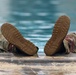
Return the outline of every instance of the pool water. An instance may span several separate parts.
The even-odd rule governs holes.
[[[8,22],[14,25],[21,33],[24,37],[32,42],[37,46],[39,47],[39,52],[44,52],[44,47],[47,41],[51,36],[54,25],[59,16],[64,15],[68,15],[70,17],[71,21],[71,25],[69,31],[76,31],[76,0],[0,0],[0,25],[1,25],[6,22]]]

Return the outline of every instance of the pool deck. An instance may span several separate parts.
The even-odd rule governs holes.
[[[62,56],[64,55],[60,56],[53,56],[51,57],[40,54],[38,55],[40,56],[32,56],[28,57],[24,56],[14,56],[11,52],[10,54],[8,53],[1,53],[0,56],[0,75],[75,75],[76,73],[76,54],[71,53],[71,54],[66,55]]]

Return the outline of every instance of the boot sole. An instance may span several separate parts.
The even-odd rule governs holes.
[[[70,19],[66,16],[61,16],[57,21],[54,27],[53,31],[52,36],[47,42],[44,48],[44,50],[45,54],[49,56],[55,54],[58,50],[63,41],[63,40],[65,37],[67,33],[70,26]]]
[[[33,54],[37,53],[37,49],[35,45],[31,42],[23,38],[23,37],[20,33],[13,25],[6,23],[1,26],[1,31],[3,35],[7,40],[8,42],[14,45],[20,49],[24,52],[30,55],[35,55]]]

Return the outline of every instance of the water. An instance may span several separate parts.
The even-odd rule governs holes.
[[[0,25],[1,25],[6,22],[8,22],[14,25],[21,33],[25,38],[31,41],[37,46],[39,47],[39,52],[43,52],[44,51],[44,47],[47,41],[51,36],[53,28],[54,25],[59,16],[64,15],[68,15],[71,19],[71,26],[69,31],[76,31],[76,12],[75,14],[76,10],[76,0],[0,0]]]

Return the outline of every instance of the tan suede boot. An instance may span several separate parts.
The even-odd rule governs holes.
[[[44,50],[45,54],[49,56],[55,54],[59,49],[59,48],[61,45],[63,41],[63,40],[65,37],[68,31],[70,24],[70,19],[66,16],[63,16],[59,17],[59,18],[56,23],[53,30],[52,36],[47,42],[44,48]]]
[[[25,53],[30,54],[28,55],[33,55],[37,53],[38,49],[33,43],[28,40],[27,40],[24,38],[23,37],[17,29],[12,25],[8,23],[6,23],[1,26],[1,31],[3,35],[7,40],[8,42],[14,45],[24,52]]]

